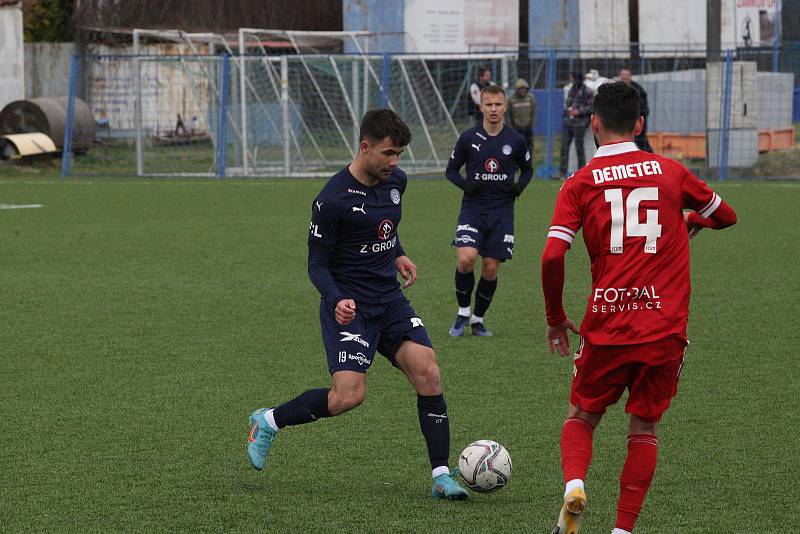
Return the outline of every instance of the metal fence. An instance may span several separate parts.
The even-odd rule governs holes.
[[[401,165],[412,174],[441,174],[459,132],[476,122],[468,91],[480,68],[489,68],[493,81],[512,94],[518,77],[528,81],[538,109],[533,131],[534,160],[539,178],[559,177],[565,90],[571,72],[577,72],[591,89],[617,76],[621,68],[627,68],[649,96],[648,137],[654,151],[680,160],[706,178],[749,177],[800,178],[796,126],[800,113],[797,79],[800,68],[800,45],[790,44],[778,48],[729,50],[712,53],[698,49],[530,49],[517,54],[425,55],[398,55],[367,53],[314,54],[130,55],[75,55],[72,62],[68,116],[77,97],[86,102],[97,120],[96,141],[90,148],[69,146],[78,126],[69,115],[63,162],[63,175],[100,175],[253,177],[328,175],[349,161],[356,149],[358,121],[365,110],[385,105],[394,108],[408,121],[415,139]],[[596,148],[589,132],[583,140],[589,159]],[[578,165],[573,142],[567,167],[569,173]]]

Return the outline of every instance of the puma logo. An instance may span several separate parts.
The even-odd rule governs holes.
[[[366,215],[365,210],[365,204],[362,203],[361,207],[359,207],[353,206],[352,209],[353,212],[357,212],[359,211]]]
[[[479,151],[480,149],[480,144],[477,144],[477,145],[473,143],[471,146],[477,150],[475,151]]]

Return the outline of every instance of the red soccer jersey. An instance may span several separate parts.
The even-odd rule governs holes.
[[[707,219],[722,201],[707,185],[678,162],[640,150],[631,142],[602,145],[587,166],[578,171],[565,182],[558,195],[548,238],[562,239],[571,245],[578,230],[583,228],[583,236],[591,261],[592,289],[581,328],[581,335],[596,345],[624,345],[651,342],[676,333],[685,339],[690,293],[689,251],[687,230],[682,213],[683,208],[694,210]]]

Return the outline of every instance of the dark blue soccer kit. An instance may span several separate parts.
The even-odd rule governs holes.
[[[402,197],[408,180],[403,170],[395,169],[389,179],[371,187],[364,186],[353,177],[347,167],[330,179],[312,203],[312,215],[308,239],[309,254],[308,263],[309,276],[321,295],[320,312],[321,329],[330,372],[345,370],[367,372],[377,350],[395,364],[394,357],[403,340],[409,340],[432,348],[432,343],[422,322],[403,293],[397,278],[395,259],[404,254],[397,232],[402,212]],[[343,299],[353,299],[356,303],[356,316],[350,324],[343,326],[335,320],[335,306]]]
[[[514,246],[514,205],[516,198],[529,183],[532,176],[532,160],[525,138],[507,125],[495,136],[490,136],[480,124],[463,132],[456,143],[446,170],[446,178],[464,191],[453,246],[476,248],[481,256],[502,260],[512,259]],[[466,164],[466,176],[462,177],[459,170]],[[515,182],[517,168],[520,172],[519,180]]]

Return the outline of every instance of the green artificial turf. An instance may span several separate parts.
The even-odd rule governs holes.
[[[400,233],[406,251],[419,268],[419,281],[407,293],[435,343],[451,419],[453,464],[461,448],[476,439],[495,439],[507,447],[515,467],[508,487],[492,495],[473,494],[467,502],[434,502],[430,497],[430,469],[418,425],[414,393],[403,376],[379,356],[368,373],[367,402],[349,414],[280,432],[264,473],[250,469],[244,451],[249,413],[329,382],[318,325],[318,295],[306,276],[306,240],[311,203],[322,180],[57,180],[49,173],[4,171],[0,175],[0,204],[43,204],[43,208],[0,211],[0,531],[261,532],[549,532],[559,510],[562,490],[559,453],[560,428],[566,411],[572,362],[546,353],[539,261],[559,183],[534,181],[517,204],[515,259],[501,267],[497,292],[486,322],[495,337],[451,339],[446,333],[456,309],[453,287],[455,256],[450,246],[461,195],[445,180],[410,179]],[[636,532],[645,533],[786,533],[796,531],[800,517],[797,454],[800,318],[800,183],[727,182],[711,184],[738,211],[739,225],[723,232],[704,231],[692,243],[693,293],[688,354],[679,393],[661,426],[659,465]],[[621,405],[611,409],[595,434],[595,454],[587,482],[589,504],[581,533],[610,533],[613,524],[627,423]],[[590,285],[587,257],[580,239],[567,259],[566,307],[573,319],[579,320]]]

